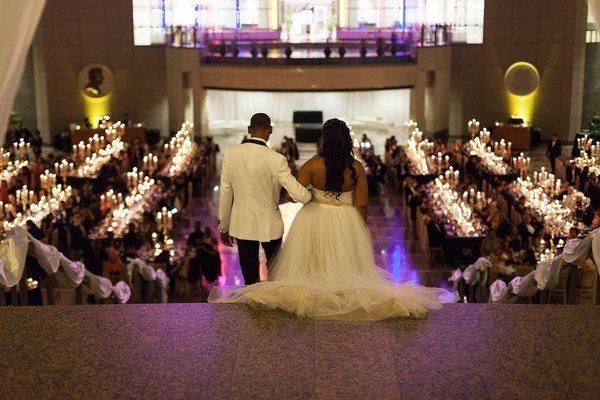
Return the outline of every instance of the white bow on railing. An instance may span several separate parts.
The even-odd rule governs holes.
[[[102,299],[106,299],[113,293],[120,303],[126,303],[131,295],[131,290],[125,282],[119,282],[113,286],[109,279],[95,275],[86,269],[83,263],[68,259],[53,246],[43,243],[32,236],[22,227],[16,227],[7,234],[7,238],[0,243],[0,287],[10,288],[18,284],[24,274],[27,253],[34,257],[47,274],[55,276],[57,284],[62,287],[77,288],[80,284],[92,294]]]

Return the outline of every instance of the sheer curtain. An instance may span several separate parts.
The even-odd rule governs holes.
[[[0,25],[0,140],[0,144],[4,142],[9,114],[20,83],[27,55],[41,16],[46,0],[1,0]]]
[[[335,117],[352,120],[366,117],[376,119],[381,119],[389,122],[402,123],[409,119],[410,99],[410,89],[401,89],[358,91],[319,92],[279,92],[223,90],[209,89],[206,95],[206,108],[209,121],[223,121],[228,122],[238,120],[247,121],[254,113],[261,112],[267,113],[273,121],[281,123],[292,122],[293,111],[322,111],[325,120]]]

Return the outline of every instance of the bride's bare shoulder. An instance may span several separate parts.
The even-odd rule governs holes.
[[[356,171],[360,173],[365,173],[365,169],[363,164],[357,159],[355,159],[353,165]]]
[[[306,167],[312,169],[316,169],[324,167],[325,165],[324,161],[322,157],[317,155],[313,157],[307,161],[306,162],[303,167]]]

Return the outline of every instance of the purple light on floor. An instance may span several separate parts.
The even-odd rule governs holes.
[[[391,253],[391,260],[393,283],[403,283],[409,281],[415,283],[419,283],[420,281],[419,276],[416,270],[412,268],[410,264],[405,257],[405,253],[404,249],[402,245],[398,243],[399,244],[395,244]]]

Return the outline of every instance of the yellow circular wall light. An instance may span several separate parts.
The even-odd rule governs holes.
[[[505,86],[508,92],[516,96],[526,96],[532,94],[539,88],[540,82],[540,76],[536,67],[532,64],[524,61],[513,63],[506,71],[504,77]]]

